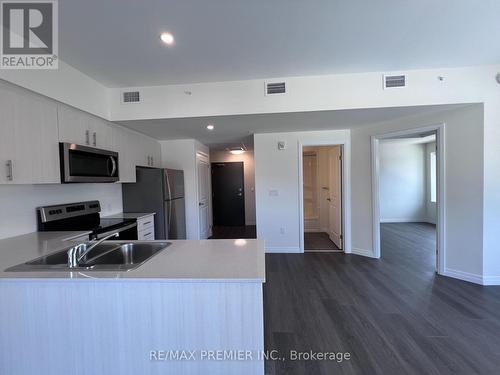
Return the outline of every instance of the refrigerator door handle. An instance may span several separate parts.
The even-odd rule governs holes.
[[[168,175],[168,170],[165,170],[166,183],[167,187],[168,195],[167,200],[171,200],[172,198],[170,183],[169,174]]]

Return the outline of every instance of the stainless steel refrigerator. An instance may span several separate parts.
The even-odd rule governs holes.
[[[143,212],[147,213],[151,212],[155,212],[155,239],[186,239],[186,233],[185,206],[184,191],[184,175],[182,170],[147,168],[138,167],[136,171],[137,175],[136,183],[122,184],[123,200],[123,208],[124,212]]]

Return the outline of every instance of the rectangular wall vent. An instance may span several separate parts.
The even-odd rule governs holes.
[[[406,75],[402,74],[400,75],[385,75],[383,76],[384,80],[384,89],[393,88],[399,88],[406,87],[407,82],[406,77]]]
[[[266,82],[265,85],[265,95],[270,95],[285,94],[286,92],[286,82]]]
[[[128,92],[123,92],[122,95],[122,103],[139,103],[141,100],[139,91],[130,91]]]

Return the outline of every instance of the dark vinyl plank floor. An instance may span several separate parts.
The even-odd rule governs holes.
[[[304,251],[340,251],[338,247],[331,241],[327,233],[321,232],[304,232]]]
[[[278,350],[284,361],[266,361],[266,375],[295,374],[419,374],[500,374],[500,287],[486,287],[435,275],[435,226],[422,223],[382,224],[382,258],[378,260],[341,253],[266,254],[266,282],[264,287],[265,321],[265,345],[267,350]],[[329,361],[287,361],[290,350],[304,351],[349,352],[352,358],[341,362]]]

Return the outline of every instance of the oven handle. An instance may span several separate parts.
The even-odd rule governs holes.
[[[119,228],[117,228],[111,231],[97,235],[95,239],[99,240],[100,239],[108,235],[115,233],[124,231],[130,229],[134,227],[137,227],[137,222],[133,222],[133,223],[127,225]]]

